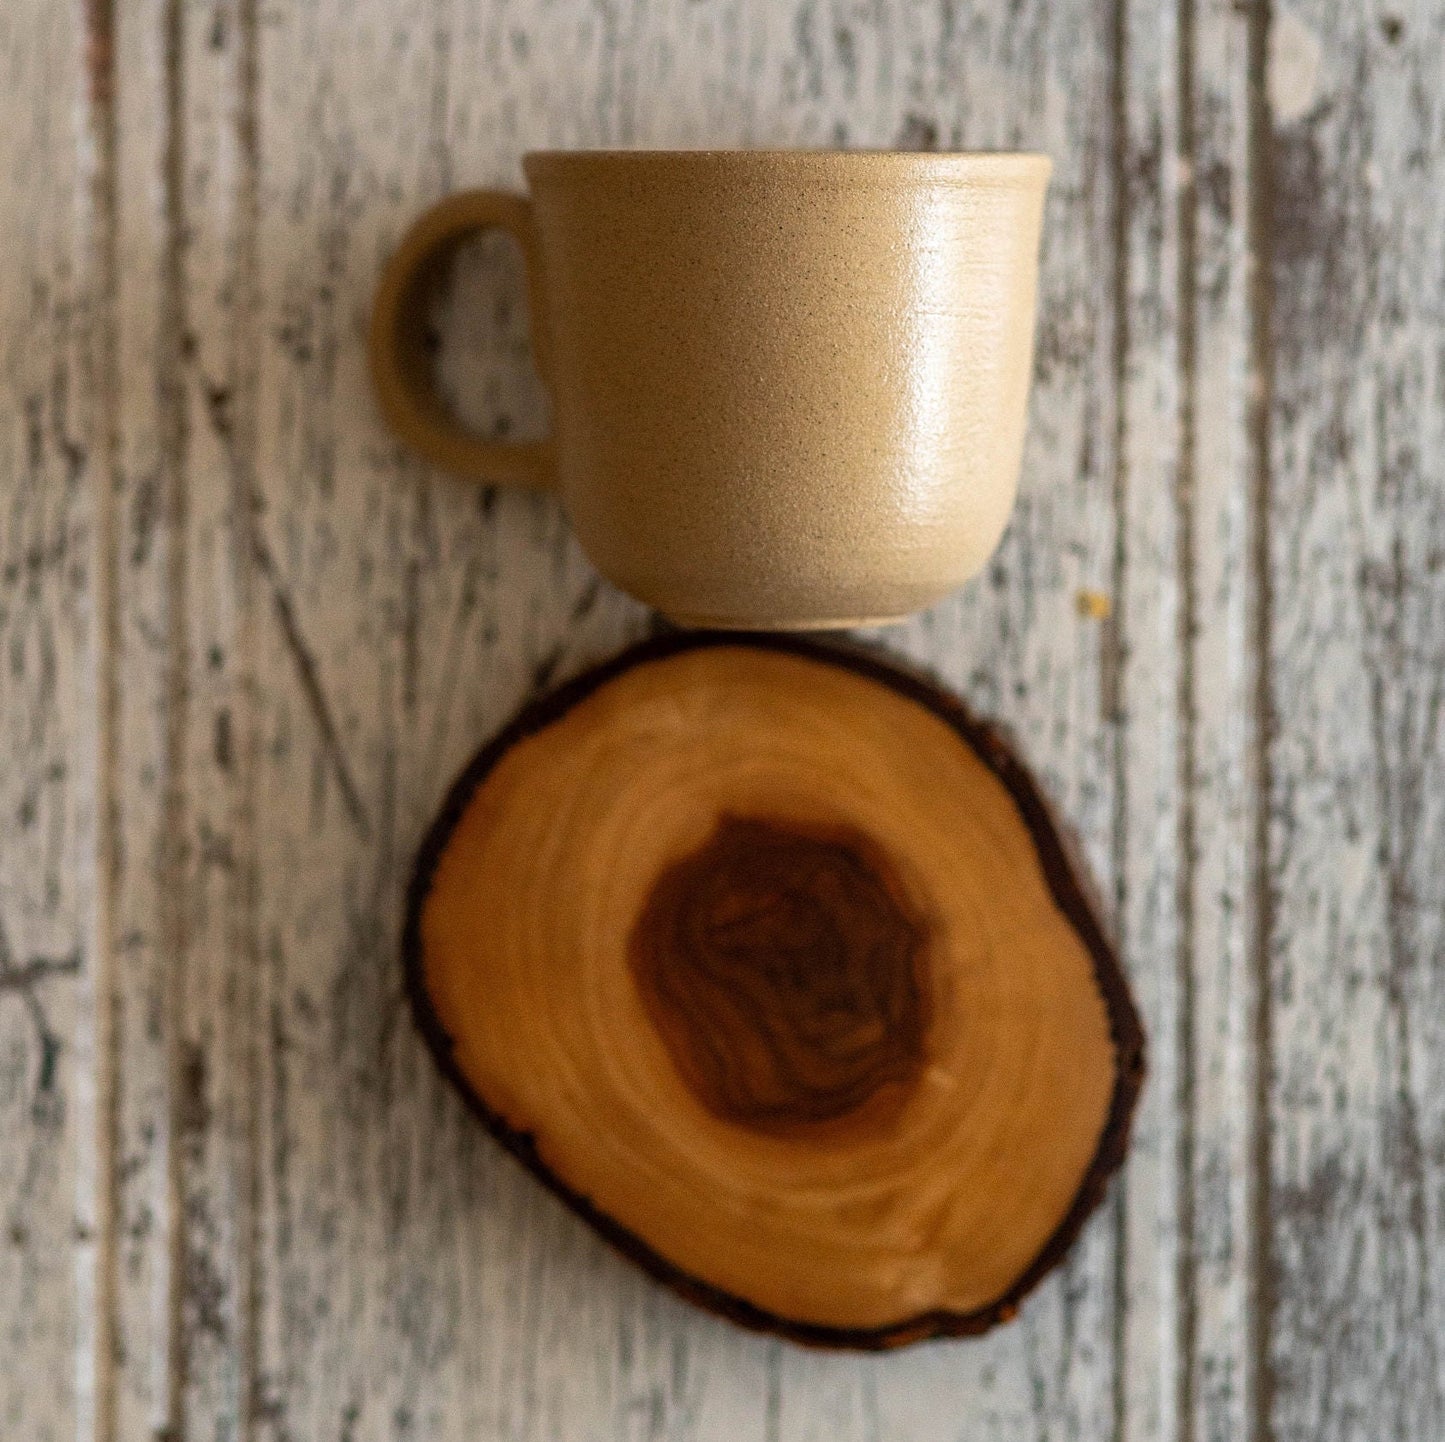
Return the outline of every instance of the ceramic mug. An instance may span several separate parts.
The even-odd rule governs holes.
[[[730,151],[585,151],[531,153],[523,163],[532,197],[482,190],[453,195],[425,214],[405,237],[380,280],[369,345],[381,408],[400,435],[427,459],[462,476],[557,490],[588,557],[609,580],[683,624],[790,629],[882,623],[922,609],[976,573],[998,542],[1016,495],[1031,370],[1039,240],[1049,159],[1027,154]],[[463,240],[490,227],[511,232],[525,256],[537,367],[553,401],[554,436],[541,444],[485,440],[460,426],[438,398],[424,341],[424,292]]]

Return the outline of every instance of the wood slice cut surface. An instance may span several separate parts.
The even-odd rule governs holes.
[[[1038,793],[999,738],[938,689],[867,654],[790,638],[668,637],[646,643],[528,708],[462,775],[421,852],[408,909],[406,952],[413,1003],[442,1065],[505,1144],[616,1245],[689,1297],[743,1322],[817,1344],[884,1347],[934,1335],[975,1333],[1002,1319],[1064,1253],[1120,1160],[1143,1068],[1143,1037],[1125,982]]]

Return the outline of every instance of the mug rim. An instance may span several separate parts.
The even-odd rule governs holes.
[[[1050,155],[1035,151],[981,150],[935,151],[880,148],[852,149],[756,147],[638,148],[544,149],[525,152],[522,165],[529,178],[550,172],[599,164],[697,167],[722,165],[746,168],[789,166],[820,167],[831,169],[935,171],[976,182],[1009,183],[1046,183],[1054,166]]]

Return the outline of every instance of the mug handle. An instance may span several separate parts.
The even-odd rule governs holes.
[[[544,489],[555,488],[554,448],[551,442],[512,443],[486,440],[472,433],[451,414],[436,391],[425,332],[425,295],[467,238],[493,228],[510,233],[521,247],[527,271],[534,354],[546,381],[546,352],[536,236],[530,202],[518,194],[478,189],[451,195],[426,211],[408,231],[383,270],[373,306],[369,336],[369,355],[373,382],[382,411],[397,434],[426,460],[450,472],[481,481]]]

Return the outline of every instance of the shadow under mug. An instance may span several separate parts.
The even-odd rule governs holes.
[[[901,618],[937,600],[979,570],[1000,539],[1016,494],[1032,360],[1039,240],[1049,159],[1029,154],[739,151],[584,151],[530,153],[523,162],[532,198],[488,190],[455,194],[428,211],[407,234],[383,273],[373,312],[369,352],[380,405],[395,430],[427,460],[465,477],[558,490],[585,552],[610,581],[684,625],[795,629],[876,623]],[[425,293],[465,239],[492,227],[515,235],[527,263],[534,353],[553,402],[554,436],[541,444],[485,441],[453,419],[435,391],[425,340]]]

